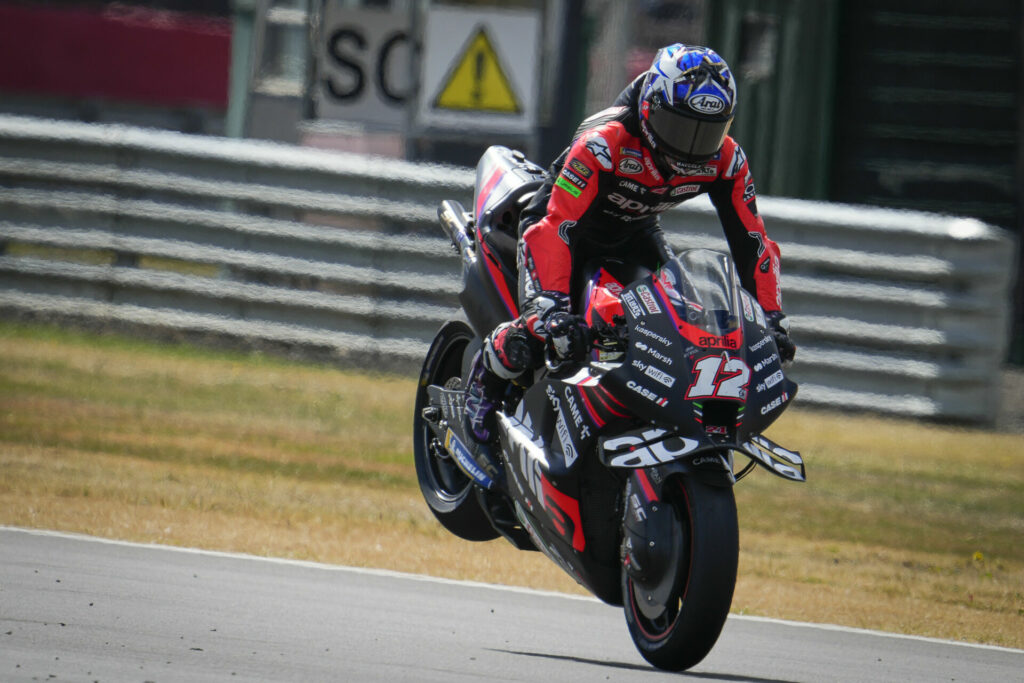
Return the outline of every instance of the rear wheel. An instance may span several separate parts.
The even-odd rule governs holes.
[[[417,476],[422,494],[433,514],[448,531],[466,540],[485,541],[499,537],[481,506],[472,482],[462,471],[422,415],[422,410],[429,405],[428,385],[440,385],[450,389],[459,389],[462,385],[461,375],[464,356],[475,335],[470,327],[461,321],[449,321],[438,332],[427,355],[417,388],[414,419],[414,458]]]
[[[688,478],[674,478],[663,489],[664,502],[671,505],[678,542],[673,544],[677,555],[670,564],[675,568],[676,576],[670,598],[661,605],[650,605],[644,598],[644,588],[623,570],[622,581],[625,617],[632,639],[642,656],[655,667],[673,671],[688,669],[702,660],[716,643],[729,611],[735,586],[738,556],[738,526],[734,496],[732,488],[711,486]]]

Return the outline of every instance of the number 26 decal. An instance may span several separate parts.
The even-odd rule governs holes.
[[[695,380],[687,390],[686,395],[687,399],[706,398],[717,398],[742,400],[745,396],[751,373],[750,369],[743,360],[736,358],[729,358],[724,355],[703,357],[694,364]]]

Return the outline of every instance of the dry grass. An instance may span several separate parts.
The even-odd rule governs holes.
[[[538,553],[519,553],[502,541],[470,545],[442,532],[420,499],[411,462],[410,428],[413,380],[405,377],[371,376],[241,354],[214,353],[0,323],[0,524],[83,532],[107,537],[288,557],[578,592],[578,587]],[[758,472],[736,487],[741,523],[741,567],[733,611],[1024,647],[1024,438],[915,423],[792,410],[771,430],[773,439],[801,449],[808,458],[809,484],[795,485]]]

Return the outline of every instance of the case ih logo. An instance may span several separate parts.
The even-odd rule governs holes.
[[[667,404],[668,400],[665,398],[659,396],[645,387],[630,379],[627,383],[627,387],[643,396],[657,405],[663,407]]]

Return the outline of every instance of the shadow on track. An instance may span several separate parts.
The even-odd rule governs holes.
[[[663,674],[670,673],[654,668],[649,665],[605,661],[562,655],[501,649],[486,648],[491,651],[521,656],[559,660],[629,670],[649,672],[653,674]],[[792,683],[785,680],[734,675],[696,672],[680,672],[679,675],[695,678],[722,681],[729,681],[739,683]]]

